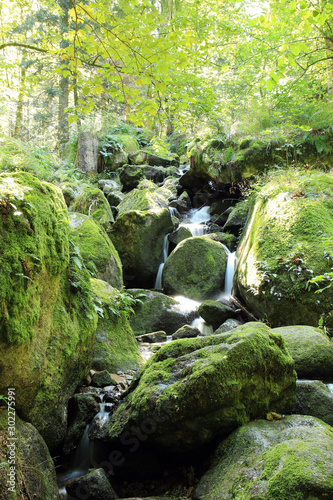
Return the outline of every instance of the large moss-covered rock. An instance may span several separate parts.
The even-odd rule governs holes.
[[[159,292],[147,290],[129,290],[135,296],[144,293],[145,299],[136,306],[134,315],[130,320],[131,327],[136,335],[140,335],[156,331],[163,329],[166,333],[170,335],[187,323],[191,323],[197,313],[197,304],[193,302],[189,301],[186,307],[182,307],[176,298],[170,297]]]
[[[282,337],[260,323],[249,323],[225,334],[200,338],[178,340],[164,346],[147,362],[131,392],[111,418],[109,432],[111,440],[132,435],[130,430],[136,428],[149,435],[149,441],[172,451],[185,451],[210,442],[218,436],[226,435],[239,426],[255,418],[264,418],[268,412],[285,412],[292,406],[295,398],[296,373],[294,369],[294,362],[285,348]]]
[[[71,232],[77,244],[86,267],[93,273],[97,273],[97,277],[107,282],[114,287],[119,289],[123,286],[122,273],[122,265],[118,253],[105,230],[90,217],[79,213],[70,213],[69,217]]]
[[[84,304],[81,299],[86,297],[83,291],[72,287],[70,280],[76,280],[74,262],[67,274],[69,262],[69,228],[66,205],[60,190],[54,186],[41,182],[26,172],[0,175],[1,216],[0,229],[2,245],[0,260],[0,345],[1,352],[0,367],[0,394],[5,394],[8,387],[16,387],[16,410],[21,417],[35,425],[50,447],[56,446],[63,438],[66,431],[66,410],[68,400],[88,368],[97,320],[88,298]]]
[[[124,198],[118,206],[119,215],[132,210],[138,210],[142,211],[160,208],[165,208],[168,206],[169,200],[173,198],[174,194],[167,184],[167,186],[158,187],[152,182],[148,181],[144,181],[140,188],[134,189],[130,192],[126,194]]]
[[[142,363],[142,359],[137,342],[129,323],[125,312],[121,311],[121,307],[119,303],[119,292],[111,287],[106,283],[100,280],[91,279],[93,290],[100,302],[101,307],[104,309],[104,317],[99,317],[98,322],[96,336],[96,342],[92,364],[92,368],[98,370],[107,370],[115,374],[119,370],[137,369]],[[110,310],[109,304],[115,309],[119,308],[118,316]]]
[[[273,329],[284,337],[285,343],[288,350],[295,362],[295,368],[299,378],[333,378],[333,342],[319,329],[313,327],[300,325],[302,326],[290,326]]]
[[[297,324],[317,325],[321,314],[327,314],[332,310],[333,296],[333,288],[328,288],[320,294],[314,294],[316,289],[315,285],[310,286],[309,281],[313,276],[322,275],[332,269],[327,254],[327,241],[333,238],[333,177],[321,172],[288,172],[275,175],[259,192],[237,252],[238,260],[234,281],[234,288],[243,299],[248,307],[259,317],[266,318],[272,326],[279,326]]]
[[[310,415],[319,418],[333,427],[333,395],[328,386],[319,380],[297,380],[296,393],[296,402],[290,413],[305,415]]]
[[[138,165],[149,164],[147,165],[156,166],[166,167],[175,166],[179,166],[179,161],[176,154],[166,155],[165,157],[156,155],[144,150],[141,150],[129,155],[129,160],[131,164]]]
[[[124,270],[124,278],[134,286],[145,287],[153,287],[159,266],[162,261],[163,245],[164,236],[173,230],[173,225],[168,208],[157,209],[144,211],[134,210],[119,215],[113,227],[111,238],[119,254]]]
[[[82,194],[77,197],[74,203],[71,207],[71,212],[78,212],[87,215],[91,217],[105,229],[109,231],[114,220],[111,208],[105,196],[101,190],[97,188],[86,188]]]
[[[124,191],[128,191],[137,187],[141,179],[145,178],[156,183],[162,183],[166,177],[176,174],[176,167],[170,167],[166,168],[162,167],[146,165],[135,166],[131,165],[124,165],[119,174],[120,180],[123,186]]]
[[[134,153],[139,150],[139,145],[136,138],[128,134],[111,134],[110,136],[106,136],[100,145],[100,148],[98,162],[98,172],[105,171],[115,171],[124,165],[128,163],[129,154]]]
[[[225,249],[222,244],[203,237],[192,237],[183,241],[175,248],[166,261],[164,266],[162,280],[165,291],[169,294],[182,294],[193,299],[198,300],[207,298],[210,294],[223,289],[227,259],[227,254]]]
[[[56,481],[56,474],[54,464],[47,447],[43,439],[34,426],[29,423],[22,421],[16,414],[15,425],[9,427],[8,412],[8,408],[0,408],[0,498],[4,500],[16,500],[26,498],[33,498],[37,500],[54,500],[58,499],[58,487]]]
[[[279,421],[269,421],[259,420],[248,424],[240,428],[231,435],[218,447],[208,470],[201,479],[195,491],[194,498],[198,500],[234,499],[239,500],[251,499],[256,500],[316,500],[333,498],[333,429],[318,419],[308,416],[295,415],[286,417]]]

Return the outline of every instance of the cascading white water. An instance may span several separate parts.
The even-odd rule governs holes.
[[[333,383],[329,383],[328,385],[327,383],[327,386],[333,395]]]
[[[156,278],[154,288],[157,289],[161,289],[162,287],[162,276],[164,265],[166,261],[168,256],[169,242],[168,238],[169,234],[164,235],[163,246],[163,262],[160,264]]]
[[[199,317],[194,319],[191,324],[191,326],[198,328],[202,335],[209,335],[213,334],[213,327],[205,322],[203,318],[200,315]]]
[[[207,229],[206,223],[209,222],[210,218],[209,212],[210,208],[209,206],[205,206],[200,209],[196,209],[190,210],[188,215],[184,219],[180,225],[190,230],[192,236],[201,236],[205,234]]]
[[[226,270],[225,279],[224,290],[224,294],[225,298],[229,298],[231,295],[232,290],[233,286],[233,278],[235,269],[236,257],[236,252],[232,252],[232,253],[227,249],[228,253],[228,257]]]

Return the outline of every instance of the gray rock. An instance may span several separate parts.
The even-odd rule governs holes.
[[[117,383],[111,376],[109,372],[106,370],[102,370],[104,371],[97,372],[93,374],[91,385],[94,387],[104,387],[112,385],[116,385]]]
[[[273,331],[280,333],[283,337],[285,341],[286,347],[293,358],[295,362],[295,368],[299,378],[308,378],[312,379],[329,378],[333,378],[333,343],[325,335],[321,330],[313,327],[300,325],[301,326],[288,326],[274,329]]]
[[[124,198],[125,195],[122,192],[118,191],[112,191],[108,193],[106,197],[111,207],[113,206],[117,207],[121,202]]]
[[[71,500],[82,500],[83,498],[91,500],[114,500],[119,498],[113,489],[108,479],[104,470],[102,468],[96,469],[72,481],[66,485],[66,489]]]
[[[76,167],[86,173],[90,174],[97,173],[98,147],[98,138],[89,132],[82,132],[79,134],[78,141]]]
[[[239,202],[231,211],[225,224],[224,225],[223,230],[235,234],[237,237],[244,226],[246,222],[248,214],[248,205],[246,201],[244,202]]]
[[[185,338],[192,338],[196,337],[200,335],[200,331],[198,328],[190,326],[191,325],[185,325],[179,329],[173,334],[172,335],[172,340],[175,340]]]
[[[296,403],[290,413],[305,415],[310,415],[319,418],[333,427],[333,395],[327,386],[322,382],[318,380],[298,380],[296,388]]]
[[[187,238],[192,237],[192,234],[189,229],[186,228],[182,226],[180,226],[177,230],[169,234],[168,238],[170,242],[174,244],[176,246],[182,241]]]
[[[215,330],[223,323],[228,319],[234,316],[235,312],[233,308],[228,305],[215,301],[211,300],[207,300],[202,302],[198,309],[199,314],[208,324],[212,325],[214,330]]]
[[[308,416],[292,415],[279,420],[272,421],[258,420],[241,427],[227,438],[217,449],[212,459],[210,467],[200,480],[193,497],[196,500],[229,499],[241,500],[245,499],[258,500],[265,499],[269,500],[312,499],[333,498],[332,468],[333,458],[333,429],[318,419]]]
[[[163,331],[158,331],[154,332],[142,335],[136,337],[139,342],[156,343],[163,342],[167,340],[167,334]]]
[[[236,328],[242,324],[240,321],[233,319],[229,318],[221,325],[214,331],[214,334],[219,334],[224,333],[231,330]]]
[[[63,450],[65,454],[69,454],[74,449],[75,449],[86,427],[97,413],[99,410],[99,405],[95,398],[89,394],[76,394],[69,400],[68,413],[68,425],[66,437],[64,443]]]

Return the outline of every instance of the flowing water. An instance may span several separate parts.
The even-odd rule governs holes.
[[[162,287],[162,275],[164,266],[168,256],[169,242],[168,238],[168,234],[167,233],[164,237],[163,244],[163,262],[160,264],[156,278],[154,288],[157,289],[161,289]]]
[[[210,208],[209,206],[205,206],[200,209],[193,209],[189,211],[189,212],[180,225],[186,228],[191,232],[192,236],[201,236],[205,234],[207,229],[207,224],[210,220],[210,213],[209,215]]]

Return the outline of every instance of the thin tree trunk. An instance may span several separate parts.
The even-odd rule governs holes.
[[[25,94],[26,72],[26,68],[24,64],[24,59],[21,66],[19,90],[18,101],[17,105],[15,121],[13,137],[18,138],[20,134],[23,118],[24,98]]]

